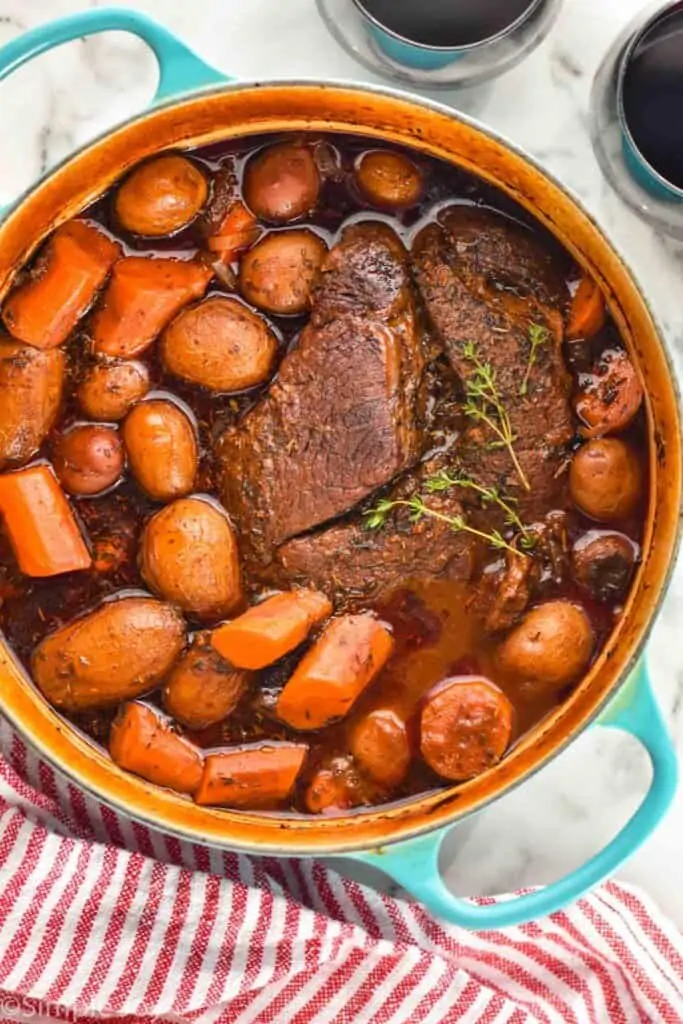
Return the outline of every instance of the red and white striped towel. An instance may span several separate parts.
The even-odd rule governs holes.
[[[319,862],[257,858],[222,853],[157,835],[96,803],[36,758],[4,723],[0,728],[0,903],[0,1022],[28,1019],[98,1022],[105,1020],[250,1024],[537,1024],[635,1024],[639,1022],[678,1024],[683,1021],[683,940],[643,895],[612,882],[561,914],[505,932],[473,934],[436,922],[419,905],[383,896],[343,878]]]

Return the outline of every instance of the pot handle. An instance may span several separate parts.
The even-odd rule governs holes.
[[[156,93],[152,102],[156,103],[186,91],[224,82],[230,79],[204,62],[189,48],[163,26],[141,13],[133,10],[120,8],[102,8],[79,12],[41,25],[15,38],[0,49],[0,81],[28,61],[53,48],[73,40],[106,31],[126,31],[138,36],[152,49],[159,65],[159,81]]]
[[[456,897],[444,885],[439,872],[439,850],[447,829],[441,829],[420,837],[353,857],[384,871],[437,916],[462,927],[480,930],[501,928],[522,924],[555,912],[577,899],[612,874],[649,836],[669,809],[677,786],[677,764],[676,755],[654,696],[645,666],[641,663],[623,689],[598,718],[597,724],[619,728],[636,737],[647,750],[652,764],[653,775],[650,787],[640,807],[615,838],[601,851],[580,867],[557,882],[535,891],[495,903],[479,905]]]

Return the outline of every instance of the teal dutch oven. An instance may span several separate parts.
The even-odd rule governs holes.
[[[0,301],[4,297],[16,273],[50,231],[91,203],[138,161],[161,149],[191,147],[268,131],[348,132],[410,146],[481,176],[533,213],[599,283],[645,387],[652,471],[642,564],[619,622],[589,674],[562,705],[519,742],[500,765],[466,784],[347,816],[314,818],[291,814],[257,814],[198,807],[189,800],[120,771],[105,754],[64,723],[42,699],[5,646],[0,645],[0,711],[40,755],[94,796],[147,825],[189,840],[256,855],[347,857],[383,870],[436,915],[467,928],[487,929],[517,924],[560,909],[614,872],[654,830],[672,801],[676,785],[676,759],[648,679],[643,650],[667,586],[677,547],[681,493],[681,434],[676,386],[661,337],[641,292],[627,266],[577,200],[527,156],[489,130],[443,106],[388,89],[321,82],[236,83],[205,63],[161,26],[132,10],[94,9],[36,28],[0,49],[0,79],[30,59],[65,42],[108,30],[132,31],[151,47],[159,63],[159,85],[151,108],[90,143],[53,170],[3,213],[0,229]],[[616,837],[585,864],[551,886],[494,904],[480,905],[454,897],[439,877],[439,849],[446,833],[543,767],[586,728],[615,727],[638,738],[652,762],[652,781],[641,806]]]

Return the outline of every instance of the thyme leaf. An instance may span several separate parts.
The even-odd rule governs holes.
[[[520,389],[520,395],[525,396],[528,391],[528,386],[531,372],[536,362],[538,350],[548,341],[549,335],[547,328],[539,324],[533,323],[529,325],[528,334],[530,345],[528,360],[525,374]]]

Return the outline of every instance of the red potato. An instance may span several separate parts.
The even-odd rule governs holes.
[[[291,794],[309,749],[305,744],[283,743],[269,743],[227,750],[206,757],[201,785],[193,797],[198,804],[208,806],[219,806],[252,810],[276,809],[285,805]]]
[[[569,478],[570,494],[577,507],[587,516],[599,522],[614,522],[624,519],[634,512],[641,497],[643,484],[643,476],[638,457],[624,441],[614,438],[601,438],[589,441],[575,453],[570,467]]]
[[[93,364],[87,371],[77,388],[76,395],[80,408],[89,419],[105,422],[117,422],[123,419],[132,407],[144,398],[150,387],[149,371],[143,363],[136,361],[111,360],[104,358]]]
[[[161,155],[140,165],[126,178],[117,191],[114,204],[116,217],[120,225],[129,232],[148,237],[158,237],[170,235],[185,227],[194,220],[206,203],[208,196],[208,183],[205,175],[196,164],[187,158],[176,154]]]
[[[420,717],[420,747],[424,760],[440,776],[450,781],[459,782],[473,778],[497,764],[507,749],[512,735],[514,709],[505,694],[488,679],[475,677],[456,677],[439,684],[426,696]]]
[[[355,701],[378,674],[387,662],[394,648],[394,642],[387,626],[369,614],[343,616],[330,622],[320,638],[306,654],[285,686],[277,702],[276,714],[281,720],[298,730],[316,730],[347,714]]]
[[[505,678],[522,686],[525,692],[531,695],[542,693],[552,694],[577,681],[589,666],[595,643],[595,637],[589,620],[582,606],[564,600],[548,601],[532,609],[521,622],[502,642],[496,653],[496,664]]]
[[[184,261],[167,258],[136,257],[130,256],[119,260],[114,266],[111,280],[91,321],[90,330],[95,354],[131,359],[145,351],[173,318],[189,303],[202,297],[213,275],[213,270],[193,260]]]
[[[596,599],[605,602],[612,602],[622,600],[628,590],[639,556],[639,546],[625,535],[617,532],[593,530],[578,539],[574,545],[572,552],[572,568],[575,581]]]
[[[148,521],[140,541],[139,558],[140,572],[152,590],[187,613],[203,620],[215,620],[225,617],[242,601],[241,575],[236,536],[227,515],[220,507],[200,497],[179,499],[163,508]]]
[[[166,371],[176,377],[215,392],[237,392],[251,388],[269,379],[273,372],[278,349],[278,339],[266,321],[235,299],[219,296],[212,296],[185,310],[165,329],[160,342],[161,359]]]
[[[123,701],[134,699],[156,688],[180,655],[186,640],[185,623],[180,614],[169,605],[151,598],[130,596],[105,602],[96,610],[73,621],[50,634],[35,648],[31,660],[31,673],[36,684],[50,704],[66,712],[82,712],[115,706]]]
[[[86,221],[72,220],[57,229],[48,242],[28,280],[16,288],[10,295],[3,308],[3,319],[13,337],[41,349],[54,348],[64,343],[80,318],[88,311],[115,261],[120,256],[120,246],[109,238],[97,227]]]
[[[377,795],[368,784],[361,780],[357,768],[348,756],[337,756],[315,770],[306,787],[304,795],[304,803],[309,813],[326,815],[340,814],[359,806],[372,803],[372,798]]]
[[[123,704],[112,724],[109,740],[109,750],[112,758],[117,765],[155,784],[182,793],[192,794],[198,789],[202,779],[203,759],[200,750],[172,730],[170,723],[151,707],[137,702]]]
[[[354,725],[350,734],[350,748],[356,762],[364,773],[379,785],[392,788],[400,785],[407,773],[411,758],[411,748],[406,724],[401,715],[390,708],[378,708],[361,717]]]
[[[581,375],[582,389],[574,402],[576,413],[585,425],[580,432],[586,439],[617,433],[625,429],[633,420],[641,407],[644,396],[643,388],[632,362],[623,349],[605,351],[590,374]]]
[[[372,150],[363,154],[358,162],[356,169],[356,177],[361,191],[371,203],[377,206],[391,208],[403,208],[414,206],[421,199],[424,189],[424,182],[421,172],[407,156],[387,150]]]
[[[86,424],[77,425],[58,438],[53,450],[53,463],[56,474],[65,490],[73,496],[91,496],[99,494],[113,486],[122,476],[125,464],[124,448],[119,433],[114,427]]]
[[[193,731],[206,729],[222,721],[232,713],[248,686],[251,677],[249,673],[236,668],[220,656],[210,643],[210,634],[197,634],[191,647],[174,666],[165,683],[163,691],[163,702],[165,710],[177,721]]]
[[[143,490],[154,500],[167,501],[186,495],[193,489],[198,469],[199,456],[196,430],[189,418],[179,406],[169,400],[154,399],[142,402],[135,406],[127,416],[123,426],[123,437],[131,472]]]
[[[325,595],[311,589],[299,589],[288,592],[277,594],[248,609],[245,613],[215,630],[212,637],[213,647],[234,665],[247,669],[258,670],[272,664],[297,647],[306,639],[312,629],[332,613],[332,605]]]
[[[327,254],[327,246],[321,238],[309,230],[299,229],[268,234],[243,256],[240,264],[239,283],[241,294],[253,305],[267,312],[284,315],[298,315],[310,309],[311,292],[321,266]]]
[[[55,349],[42,351],[0,335],[0,469],[27,462],[38,450],[55,424],[63,399],[66,360],[63,350]]]
[[[255,215],[260,219],[276,223],[285,223],[299,218],[311,212],[317,204],[321,185],[320,175],[311,149],[307,145],[286,142],[267,147],[249,161],[246,168],[243,189],[246,202]]]
[[[0,476],[0,517],[21,571],[31,577],[48,577],[90,568],[91,557],[73,512],[50,467],[42,464]]]

